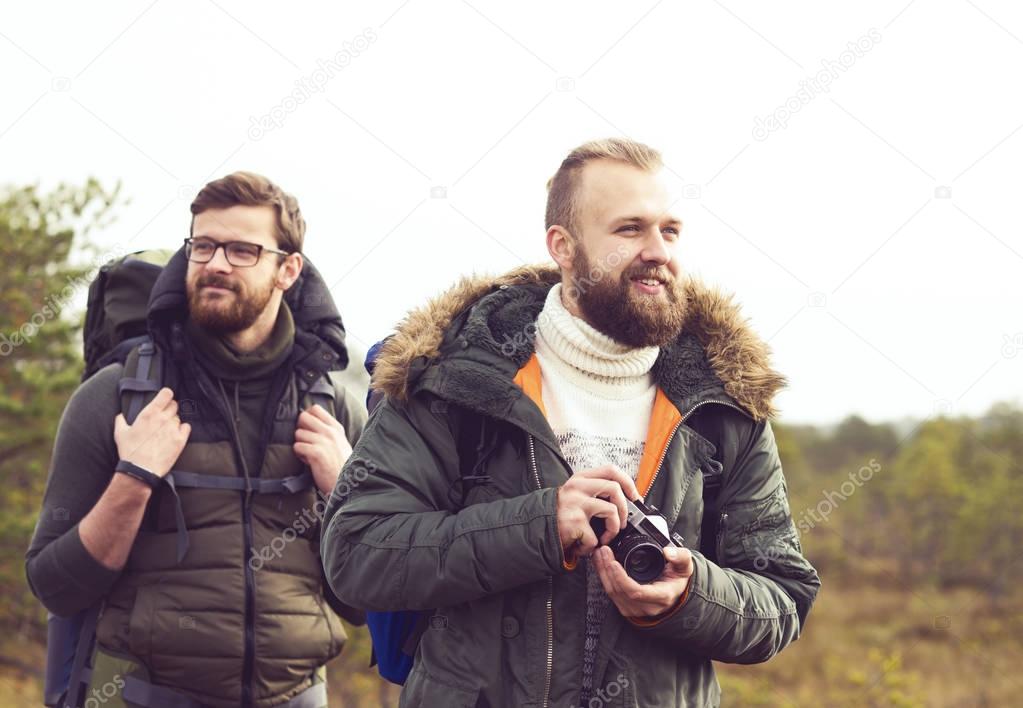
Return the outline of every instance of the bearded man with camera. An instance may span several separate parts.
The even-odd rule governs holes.
[[[402,695],[402,706],[717,706],[721,694],[711,661],[754,663],[768,660],[800,635],[820,585],[818,574],[803,555],[789,509],[786,485],[771,427],[772,399],[785,380],[770,367],[766,345],[752,333],[730,298],[683,275],[678,253],[682,232],[659,152],[631,140],[613,139],[586,143],[570,153],[548,185],[546,244],[557,267],[523,267],[497,278],[467,278],[405,320],[376,356],[372,387],[382,398],[353,452],[326,511],[322,549],[329,583],[342,601],[370,611],[416,610],[428,615]]]

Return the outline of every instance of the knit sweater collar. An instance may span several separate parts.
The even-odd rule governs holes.
[[[652,384],[651,370],[659,354],[659,347],[630,348],[607,336],[567,310],[562,301],[562,287],[559,282],[551,288],[547,295],[544,306],[537,319],[536,350],[542,364],[554,365],[561,373],[597,395],[607,398],[625,398],[644,393]]]

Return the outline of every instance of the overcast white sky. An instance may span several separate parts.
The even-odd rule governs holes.
[[[507,3],[421,0],[327,4],[198,0],[186,3],[7,3],[0,12],[0,182],[121,181],[131,202],[100,241],[135,248],[176,247],[187,234],[189,202],[202,183],[239,168],[263,172],[298,197],[309,224],[306,252],[329,279],[354,344],[363,348],[387,334],[404,313],[467,272],[501,272],[524,262],[544,261],[544,184],[569,149],[588,139],[624,134],[662,149],[677,180],[685,269],[735,293],[792,384],[779,400],[784,420],[827,423],[855,412],[872,419],[983,412],[996,400],[1023,401],[1023,237],[1019,207],[1023,150],[1023,5],[989,0],[841,3],[766,3],[731,0]]]

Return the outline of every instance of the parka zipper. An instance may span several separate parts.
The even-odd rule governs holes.
[[[682,417],[675,425],[669,435],[662,451],[649,485],[646,491],[643,495],[645,497],[652,489],[661,469],[669,447],[672,440],[675,434],[684,421]]]
[[[717,536],[715,540],[715,551],[718,558],[723,558],[723,550],[722,543],[729,513],[725,512],[720,514],[717,532]]]
[[[647,494],[652,489],[666,457],[667,451],[674,436],[677,431],[685,421],[697,408],[710,403],[715,403],[728,406],[740,411],[747,415],[740,407],[721,401],[704,401],[696,404],[689,409],[686,413],[681,416],[680,420],[676,423],[668,437],[660,456],[649,486],[647,490]]]
[[[549,704],[549,696],[552,676],[553,662],[553,622],[552,609],[553,587],[553,576],[548,576],[548,595],[546,601],[546,624],[547,634],[546,669],[542,707],[546,708]],[[531,467],[538,490],[543,489],[536,461],[534,440],[532,435],[527,434]]]
[[[660,456],[658,463],[647,490],[647,494],[652,489],[662,466],[672,439],[679,428],[685,421],[697,408],[710,403],[714,403],[727,406],[735,409],[747,415],[750,415],[741,408],[735,405],[721,401],[705,401],[697,403],[682,415],[680,419],[675,425],[668,437]],[[722,513],[719,518],[717,543],[720,539],[722,530],[727,519],[727,513]],[[720,548],[718,552],[720,555]]]

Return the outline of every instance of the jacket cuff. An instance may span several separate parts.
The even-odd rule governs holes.
[[[562,544],[562,565],[563,569],[570,571],[574,570],[578,564],[578,559],[575,554],[566,552]],[[559,545],[561,544],[560,539],[560,533],[559,536]]]
[[[560,487],[555,491],[554,529],[555,535],[558,540],[558,545],[561,551],[562,569],[569,571],[574,570],[578,564],[578,559],[575,554],[566,550],[561,540],[560,530],[557,519],[557,502],[560,492]]]

